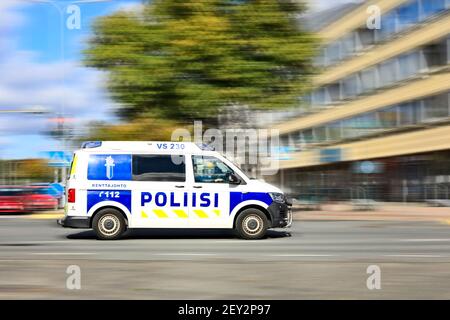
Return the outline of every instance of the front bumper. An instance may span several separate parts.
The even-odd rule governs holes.
[[[90,217],[80,217],[70,216],[66,216],[62,219],[58,219],[57,222],[60,225],[66,228],[82,228],[86,229],[90,228]]]
[[[268,207],[268,210],[272,218],[272,228],[287,228],[291,226],[292,222],[292,204],[288,202],[284,203],[280,203],[274,202]]]

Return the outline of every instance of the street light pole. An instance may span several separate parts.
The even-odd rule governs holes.
[[[16,109],[9,106],[4,109],[0,106],[0,115],[7,114],[32,114],[39,115],[48,114],[51,112],[50,109],[40,105],[35,105],[33,106],[27,106],[19,108]],[[12,164],[11,162],[9,166],[10,172],[13,172]],[[5,179],[5,175],[3,173],[3,169],[2,172],[2,180],[4,183]],[[14,182],[16,178],[16,176],[15,175],[14,178]]]

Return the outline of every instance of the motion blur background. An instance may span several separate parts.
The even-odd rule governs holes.
[[[102,1],[93,2],[2,0],[0,8],[0,210],[13,212],[63,207],[64,184],[72,153],[85,140],[168,140],[175,128],[192,129],[193,120],[202,120],[205,128],[259,128],[278,129],[280,133],[280,169],[276,175],[266,175],[258,168],[247,166],[249,173],[281,187],[293,197],[298,205],[313,207],[332,201],[351,201],[368,209],[376,202],[424,203],[441,206],[450,206],[450,36],[450,0],[294,1]],[[371,14],[367,9],[374,4],[381,12],[381,29],[368,28],[366,23]],[[30,192],[50,196],[34,200],[29,197]],[[48,203],[42,207],[26,205],[31,201]]]

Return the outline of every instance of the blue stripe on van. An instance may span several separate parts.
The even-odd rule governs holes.
[[[230,208],[229,215],[234,209],[234,208],[244,201],[253,200],[261,201],[269,206],[273,201],[269,194],[264,192],[230,192]]]
[[[87,213],[95,205],[101,202],[107,201],[111,201],[116,202],[121,204],[127,208],[131,214],[131,190],[87,190]]]

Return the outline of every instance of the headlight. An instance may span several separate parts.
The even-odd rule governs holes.
[[[281,203],[285,203],[286,201],[285,195],[282,193],[271,192],[269,194],[274,202]]]

